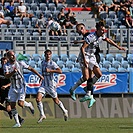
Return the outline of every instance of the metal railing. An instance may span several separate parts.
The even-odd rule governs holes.
[[[76,40],[81,40],[82,38],[82,36],[80,36],[76,33],[75,29],[67,30],[67,36],[50,36],[48,32],[48,29],[42,29],[42,35],[40,35],[34,32],[36,29],[31,28],[16,28],[18,29],[10,28],[1,28],[1,30],[0,35],[1,33],[0,40],[3,41],[13,41],[13,48],[16,53],[22,52],[20,53],[26,53],[30,54],[37,53],[42,54],[44,51],[45,50],[49,48],[59,55],[64,54],[70,55],[71,53],[78,54],[80,45],[82,44],[74,44],[73,41]],[[133,53],[133,29],[108,29],[107,36],[108,37],[112,39],[117,43],[122,46],[126,48],[127,50],[126,54],[129,53]],[[118,53],[122,52],[113,47],[108,44],[106,46],[106,43],[102,43],[102,45],[100,45],[101,49],[101,50],[104,54],[111,53]],[[32,33],[33,31],[33,35]]]
[[[133,29],[109,29],[108,32],[108,37],[115,41],[117,44],[122,46],[126,48],[127,49],[126,54],[133,53]],[[108,45],[107,49],[108,47],[108,52],[106,53],[108,53],[112,52],[110,48],[112,46]]]

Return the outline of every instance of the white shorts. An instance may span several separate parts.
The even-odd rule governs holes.
[[[99,68],[99,66],[96,60],[96,58],[94,54],[89,54],[91,55],[85,55],[85,58],[88,63],[88,68],[91,70],[93,70],[93,67],[96,66]],[[81,55],[82,54],[79,54],[78,59],[79,62],[82,69],[84,67],[83,63],[83,59]]]
[[[26,92],[26,88],[14,89],[16,88],[10,88],[8,94],[8,98],[10,101],[11,102],[17,102],[18,100],[25,101]]]
[[[39,92],[43,94],[44,97],[46,94],[47,93],[48,94],[53,98],[57,98],[57,96],[56,87],[52,86],[54,87],[44,86],[45,87],[41,86],[38,91]]]

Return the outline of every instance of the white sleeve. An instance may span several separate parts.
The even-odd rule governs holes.
[[[27,65],[24,61],[20,61],[20,63],[24,68],[28,69],[29,65]]]
[[[102,36],[103,41],[104,40],[107,38],[105,34]]]
[[[8,73],[9,71],[9,69],[7,68],[9,68],[7,64],[5,64],[3,68],[4,69],[4,73]]]
[[[60,68],[59,67],[54,61],[53,64],[54,69]]]

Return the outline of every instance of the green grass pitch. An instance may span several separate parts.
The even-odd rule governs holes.
[[[54,119],[50,119],[48,118],[38,125],[37,123],[37,119],[25,119],[25,121],[21,127],[19,128],[12,128],[12,127],[14,124],[14,120],[7,120],[9,119],[0,120],[0,132],[3,133],[133,133],[133,118],[72,118],[67,121],[65,121],[62,119],[57,119],[59,118]]]

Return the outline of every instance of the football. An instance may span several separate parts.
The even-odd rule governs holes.
[[[51,30],[56,32],[57,31],[60,29],[60,26],[58,22],[52,22],[50,26],[50,28]]]

